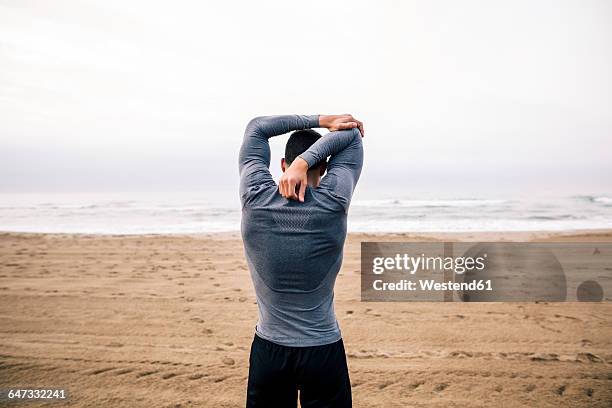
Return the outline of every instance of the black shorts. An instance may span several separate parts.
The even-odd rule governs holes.
[[[246,408],[290,408],[297,407],[298,389],[301,408],[323,407],[352,408],[351,389],[344,347],[342,339],[329,345],[306,347],[289,347],[276,344],[261,338],[255,335],[251,348]]]

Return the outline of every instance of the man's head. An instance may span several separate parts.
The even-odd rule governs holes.
[[[299,155],[303,153],[318,140],[322,137],[317,131],[310,129],[299,130],[292,133],[287,142],[285,150],[285,157],[281,161],[281,168],[283,173]],[[325,173],[326,167],[326,162],[324,161],[308,169],[308,184],[316,188],[319,184],[321,176]]]

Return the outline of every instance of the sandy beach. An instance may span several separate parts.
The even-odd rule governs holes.
[[[131,236],[1,233],[0,238],[0,387],[59,387],[69,390],[69,406],[190,407],[240,407],[244,405],[249,349],[258,312],[239,234],[179,236]],[[610,230],[576,233],[503,233],[350,235],[346,244],[344,264],[336,284],[336,311],[346,345],[355,407],[458,407],[465,406],[612,407],[612,303],[479,303],[368,303],[360,301],[359,243],[364,240],[393,241],[452,240],[463,241],[612,241]]]

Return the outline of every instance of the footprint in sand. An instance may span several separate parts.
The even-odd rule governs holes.
[[[576,357],[576,361],[582,362],[599,363],[604,363],[604,360],[600,357],[594,354],[586,352],[587,353],[578,353]]]
[[[559,361],[559,355],[554,353],[538,353],[538,354],[531,356],[529,360],[539,362],[552,361]]]
[[[437,384],[434,388],[435,393],[436,392],[440,392],[447,388],[450,385],[446,383],[439,383],[441,384]]]
[[[162,376],[161,378],[165,380],[168,379],[175,377],[180,374],[177,373],[167,373],[163,375]]]
[[[525,386],[525,391],[527,392],[531,392],[536,389],[536,386],[533,384],[529,384]]]
[[[386,381],[378,385],[378,389],[381,390],[387,388],[389,386],[394,384],[396,382],[394,381]]]
[[[425,384],[425,381],[418,381],[411,383],[409,386],[409,388],[414,389],[412,390],[416,389]]]
[[[108,371],[114,370],[117,367],[109,367],[105,368],[97,369],[89,373],[91,375],[96,375],[104,373]]]
[[[137,375],[138,378],[149,376],[158,372],[160,371],[156,370],[153,370],[151,371],[147,371],[139,373]]]

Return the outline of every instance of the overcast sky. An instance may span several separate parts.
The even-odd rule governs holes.
[[[236,157],[245,124],[256,115],[287,113],[352,113],[364,121],[366,160],[360,190],[384,189],[406,195],[415,190],[475,197],[486,191],[589,193],[609,192],[612,188],[612,3],[608,1],[314,1],[182,2],[56,0],[52,1],[0,0],[0,191],[135,191],[233,189],[237,186]],[[284,139],[273,140],[273,168],[276,175]]]

